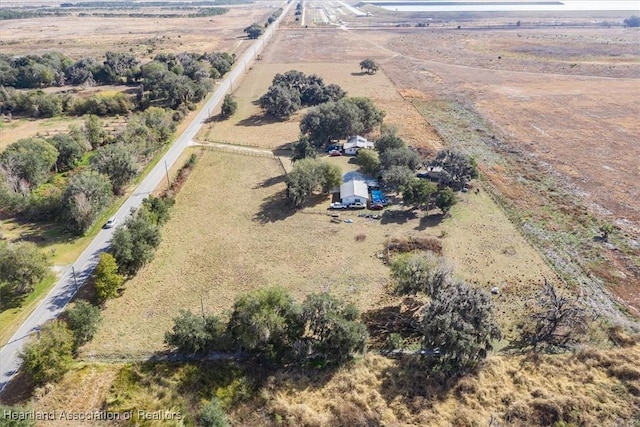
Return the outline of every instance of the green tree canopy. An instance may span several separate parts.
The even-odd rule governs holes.
[[[259,99],[259,103],[266,113],[280,119],[285,119],[289,117],[301,108],[301,104],[300,93],[294,89],[286,87],[282,85],[272,85],[264,95]]]
[[[443,379],[460,376],[475,371],[485,359],[492,348],[492,341],[501,339],[501,332],[494,318],[490,295],[480,289],[473,288],[462,282],[450,286],[443,292],[438,292],[427,307],[422,318],[421,331],[424,337],[422,343],[423,348],[429,351],[437,351],[440,355],[429,360],[434,375]]]
[[[293,152],[292,161],[301,160],[305,158],[317,158],[317,151],[315,147],[311,143],[307,136],[302,135],[297,142],[293,143]]]
[[[369,175],[367,176],[377,177],[380,172],[381,166],[379,156],[377,152],[373,150],[358,150],[357,152],[356,159],[362,170],[364,174]]]
[[[109,144],[109,145],[99,148],[91,159],[91,166],[98,172],[107,176],[111,183],[115,194],[121,194],[125,186],[137,175],[138,167],[135,157],[129,148],[122,144]]]
[[[344,97],[346,93],[338,85],[332,84],[326,86],[322,78],[314,74],[308,76],[301,72],[296,70],[291,70],[283,74],[278,73],[274,77],[267,93],[260,98],[260,104],[263,110],[268,114],[280,119],[285,119],[289,117],[303,106],[312,106],[331,101],[336,101]]]
[[[89,170],[76,175],[74,175],[70,178],[62,197],[64,208],[64,213],[68,221],[68,227],[76,232],[83,233],[93,224],[100,213],[109,204],[112,194],[112,187],[108,177],[97,172]]]
[[[234,97],[230,94],[226,94],[223,101],[221,109],[221,117],[226,118],[231,117],[236,111],[238,106],[237,102]]]
[[[403,165],[392,165],[382,171],[382,175],[384,183],[393,189],[397,190],[407,185],[411,180],[415,178],[414,171],[408,167]]]
[[[67,323],[74,336],[75,342],[74,348],[76,349],[85,343],[89,342],[93,337],[97,331],[101,317],[100,309],[85,300],[80,300],[75,303],[73,308],[67,310]]]
[[[99,261],[94,271],[96,292],[99,300],[103,302],[117,296],[120,289],[124,282],[124,277],[118,273],[118,265],[113,255],[106,253],[100,253]]]
[[[32,138],[22,139],[9,145],[0,155],[0,163],[6,170],[11,171],[12,175],[19,180],[23,180],[27,182],[29,187],[33,188],[49,180],[50,172],[58,157],[58,152],[55,147],[45,140],[41,138],[36,137]]]
[[[58,152],[58,156],[55,163],[56,169],[60,172],[68,171],[74,169],[82,157],[85,151],[85,148],[79,140],[75,139],[70,135],[58,134],[48,140],[56,149]]]
[[[296,207],[300,207],[311,194],[316,191],[328,192],[333,188],[339,185],[342,181],[341,170],[337,165],[313,158],[305,158],[296,162],[291,172],[287,176],[286,180],[287,186],[287,196],[291,204]]]
[[[404,148],[406,145],[404,141],[397,135],[395,129],[387,130],[383,130],[383,134],[375,143],[375,147],[377,151],[381,154],[390,149],[397,149]]]
[[[6,299],[8,294],[14,296],[24,295],[31,292],[36,284],[45,278],[49,270],[50,262],[47,256],[41,251],[37,247],[34,243],[26,242],[9,243],[5,240],[0,240],[0,290]]]
[[[423,206],[429,206],[430,199],[432,194],[436,193],[437,189],[436,185],[424,179],[419,179],[414,177],[405,184],[402,188],[402,194],[405,205],[410,205],[416,208]]]
[[[205,54],[204,58],[210,63],[213,68],[217,72],[219,76],[223,76],[230,71],[235,61],[235,55],[231,55],[226,52],[214,52]]]
[[[96,115],[89,115],[84,124],[84,129],[86,136],[87,140],[93,149],[95,149],[102,145],[106,143],[109,134],[105,131],[103,123],[100,120]]]
[[[159,225],[166,223],[170,217],[170,208],[175,204],[175,199],[169,196],[157,197],[151,195],[143,200],[143,206],[148,212],[151,220],[154,224]]]
[[[263,33],[264,31],[264,27],[259,24],[255,23],[245,28],[244,31],[248,35],[249,39],[256,39],[260,37]]]
[[[448,285],[452,275],[452,269],[442,258],[430,251],[423,253],[402,254],[392,261],[391,268],[392,276],[395,281],[394,293],[397,295],[405,295],[414,296],[418,294],[423,294],[430,297],[433,297]]]
[[[225,325],[216,316],[209,316],[205,317],[195,314],[190,311],[181,310],[179,314],[174,320],[174,325],[171,331],[166,332],[164,340],[165,344],[176,349],[180,352],[194,354],[202,354],[214,348],[220,350],[224,345]]]
[[[380,156],[380,161],[383,169],[388,169],[392,166],[404,166],[413,171],[420,162],[420,157],[415,151],[406,146],[399,148],[387,148]]]
[[[368,337],[368,333],[365,325],[357,321],[359,314],[357,308],[352,304],[346,304],[326,293],[308,295],[302,305],[301,317],[305,332],[302,339],[294,346],[298,353],[297,357],[305,361],[321,365],[328,365],[339,364],[351,359],[354,354],[362,354],[365,350]]]
[[[116,228],[112,238],[111,250],[121,273],[128,275],[133,275],[143,266],[150,261],[156,248],[160,242],[160,231],[157,224],[154,223],[152,217],[143,205],[137,212],[127,219],[124,224]]]
[[[58,381],[68,370],[73,360],[72,353],[74,342],[73,335],[64,322],[57,320],[44,325],[35,338],[24,346],[22,351],[19,355],[22,362],[21,369],[38,384],[43,384],[52,381]]]
[[[442,210],[442,212],[446,214],[451,208],[451,207],[457,203],[456,196],[452,189],[448,187],[445,187],[438,191],[435,198],[435,203],[438,208]]]
[[[132,82],[136,76],[138,76],[140,72],[140,62],[133,54],[122,52],[113,52],[109,51],[105,53],[105,60],[100,70],[96,73],[95,78],[108,84],[116,84],[128,82]]]
[[[283,288],[262,288],[243,295],[236,299],[228,326],[228,331],[230,336],[240,349],[259,353],[271,360],[277,360],[287,355],[290,351],[292,345],[296,338],[301,336],[301,327],[298,322],[300,308]]]
[[[378,64],[372,59],[371,58],[367,58],[363,60],[362,60],[359,65],[361,70],[365,70],[368,74],[373,74],[377,72],[379,68]]]
[[[311,109],[302,117],[300,124],[301,132],[309,137],[314,144],[321,146],[336,140],[342,139],[348,136],[370,132],[382,123],[384,113],[376,108],[368,98],[343,98],[338,101],[325,103]]]
[[[471,158],[466,155],[456,151],[446,149],[438,152],[434,160],[429,163],[430,167],[439,167],[443,169],[439,183],[458,190],[464,187],[472,179],[477,178],[479,173],[475,159]]]

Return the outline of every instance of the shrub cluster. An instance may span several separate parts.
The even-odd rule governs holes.
[[[358,321],[358,310],[351,304],[346,304],[325,293],[308,295],[302,304],[297,304],[283,288],[257,289],[236,299],[229,321],[225,324],[216,316],[199,316],[184,310],[174,321],[174,328],[165,334],[165,343],[181,352],[205,354],[211,351],[246,351],[272,362],[280,364],[295,364],[319,366],[337,365],[348,361],[355,355],[364,351],[368,337],[366,327]]]
[[[292,70],[282,74],[279,73],[273,78],[272,83],[267,92],[259,100],[260,105],[266,113],[279,119],[285,119],[289,117],[301,108],[305,106],[312,106],[331,101],[336,101],[344,97],[347,94],[336,84],[325,85],[322,78],[314,74],[308,76],[299,71]]]

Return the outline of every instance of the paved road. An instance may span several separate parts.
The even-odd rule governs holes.
[[[9,341],[0,351],[0,393],[19,369],[18,353],[31,334],[38,331],[43,324],[54,319],[62,312],[77,290],[91,274],[97,263],[100,254],[108,249],[114,229],[102,229],[80,256],[63,274],[54,287]],[[165,155],[149,173],[117,212],[118,223],[122,223],[132,209],[136,209],[148,195],[152,193],[161,181],[166,178],[165,167],[171,167],[190,143],[216,106],[220,104],[226,93],[236,85],[262,50],[265,43],[269,41],[280,20],[278,18],[265,32],[240,58],[236,58],[236,64],[227,77],[220,81],[211,98],[201,109],[193,121],[175,141]],[[294,2],[285,5],[281,18],[285,16]]]

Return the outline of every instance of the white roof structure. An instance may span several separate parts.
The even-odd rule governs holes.
[[[340,188],[340,199],[347,199],[353,197],[364,198],[362,199],[368,200],[369,197],[368,192],[368,188],[366,182],[362,180],[354,179],[342,184]]]
[[[353,136],[348,138],[346,143],[343,145],[343,149],[346,150],[352,148],[374,148],[374,143],[361,136],[357,135],[358,136]]]

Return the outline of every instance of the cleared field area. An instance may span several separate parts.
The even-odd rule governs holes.
[[[456,266],[459,275],[486,287],[510,284],[514,298],[527,297],[520,290],[520,284],[539,283],[540,275],[552,276],[540,258],[517,233],[489,198],[482,195],[470,195],[453,211],[453,217],[441,223],[420,213],[405,215],[403,209],[379,221],[358,217],[357,212],[341,213],[341,219],[352,218],[353,224],[331,223],[325,211],[329,201],[328,196],[315,200],[316,205],[305,212],[293,212],[284,202],[283,172],[275,159],[204,150],[198,165],[179,194],[171,219],[164,228],[163,241],[153,261],[128,283],[122,296],[107,303],[100,333],[82,352],[84,356],[119,355],[146,353],[162,349],[162,338],[181,308],[200,312],[202,302],[206,311],[221,314],[230,309],[236,295],[258,287],[283,285],[298,299],[309,293],[327,291],[355,303],[363,310],[382,305],[390,271],[377,255],[383,253],[387,239],[417,236],[437,236],[444,229],[448,235],[443,241],[446,255]],[[498,302],[505,301],[498,313],[507,324],[516,311],[507,292]],[[496,283],[491,269],[501,273],[502,281]],[[468,238],[471,230],[478,238]],[[505,255],[505,247],[515,248]],[[365,235],[359,242],[357,235]]]
[[[292,70],[302,71],[306,74],[316,74],[324,79],[325,84],[337,84],[347,91],[347,96],[362,96],[371,98],[379,109],[385,111],[385,123],[397,127],[400,135],[411,145],[432,151],[440,147],[441,142],[434,130],[430,128],[418,111],[400,95],[386,75],[382,71],[370,76],[360,72],[358,61],[352,60],[341,63],[271,63],[267,54],[267,58],[257,63],[243,80],[241,85],[233,94],[238,104],[238,110],[230,119],[219,121],[215,115],[212,121],[202,129],[198,136],[198,140],[224,142],[273,149],[295,141],[300,134],[299,125],[300,119],[307,110],[301,110],[286,121],[277,121],[265,115],[255,101],[266,92],[274,76]]]
[[[84,119],[76,117],[57,117],[48,119],[16,119],[9,122],[5,121],[0,129],[0,152],[4,150],[6,147],[20,139],[37,136],[41,136],[47,138],[62,133],[67,133],[71,125],[82,127]]]
[[[198,52],[223,51],[240,54],[249,43],[242,41],[247,37],[242,29],[256,22],[264,22],[274,9],[268,4],[259,4],[243,7],[231,7],[229,12],[223,15],[198,18],[139,18],[121,17],[113,18],[66,16],[51,18],[39,18],[11,20],[3,21],[0,48],[4,54],[41,54],[53,51],[58,51],[74,58],[90,55],[103,55],[105,51],[128,51],[141,58],[151,58],[161,52]]]
[[[452,31],[445,28],[346,29],[304,29],[281,31],[277,44],[265,54],[265,60],[272,62],[320,62],[357,63],[367,56],[375,59],[401,95],[419,110],[423,119],[402,121],[403,108],[394,107],[386,111],[398,112],[402,135],[420,135],[437,128],[436,142],[424,148],[432,150],[441,144],[438,137],[446,140],[446,144],[476,155],[491,184],[514,205],[513,216],[523,223],[534,217],[537,222],[532,232],[540,237],[549,258],[577,283],[594,273],[599,279],[586,278],[598,289],[605,285],[640,314],[638,292],[640,257],[638,249],[640,207],[634,178],[640,169],[640,152],[633,136],[639,133],[636,117],[640,115],[635,95],[640,75],[640,54],[637,41],[638,33],[632,29],[580,28]],[[620,228],[620,237],[613,246],[604,247],[597,239],[599,223],[607,221]]]
[[[207,311],[221,314],[230,308],[236,295],[258,287],[284,285],[298,298],[312,292],[329,291],[366,307],[376,303],[387,280],[388,270],[374,254],[382,249],[387,231],[377,222],[355,219],[353,224],[332,224],[326,215],[293,213],[283,204],[284,187],[282,171],[274,159],[206,151],[179,196],[171,220],[165,227],[163,241],[152,263],[129,282],[122,297],[108,303],[102,328],[97,338],[84,350],[84,354],[99,353],[153,351],[162,348],[162,336],[180,309],[200,310],[201,297]],[[365,244],[355,240],[356,234],[366,234]],[[326,208],[327,202],[318,207]]]

